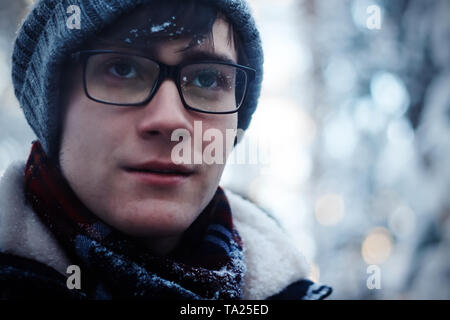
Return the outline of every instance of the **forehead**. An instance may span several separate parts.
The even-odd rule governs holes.
[[[183,39],[162,42],[160,45],[158,45],[155,51],[158,58],[168,64],[175,64],[180,62],[183,58],[199,52],[207,52],[221,60],[228,60],[237,63],[237,52],[234,46],[234,41],[229,41],[229,30],[228,23],[221,19],[217,19],[213,25],[212,34],[212,43],[206,40],[199,43],[188,50],[183,51],[187,43],[191,40]]]
[[[225,19],[207,11],[203,12],[204,16],[197,19],[193,16],[179,14],[156,18],[147,10],[137,10],[119,18],[112,26],[105,30],[87,45],[92,48],[121,48],[148,54],[157,58],[167,64],[175,64],[196,53],[206,52],[233,62],[237,62],[237,52],[234,42],[232,29]]]

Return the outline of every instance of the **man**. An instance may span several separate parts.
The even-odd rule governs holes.
[[[219,187],[219,181],[230,150],[224,147],[222,162],[194,161],[203,156],[209,142],[196,143],[195,129],[200,123],[203,130],[213,129],[226,136],[226,130],[246,129],[256,106],[262,78],[262,53],[259,36],[246,4],[242,1],[81,1],[61,1],[43,0],[37,3],[20,30],[13,55],[13,79],[16,95],[29,123],[38,136],[27,162],[12,165],[3,177],[0,188],[0,293],[4,298],[31,297],[61,297],[85,299],[135,298],[216,299],[321,299],[332,293],[329,287],[315,285],[307,279],[306,264],[289,239],[274,221],[254,205],[234,194]],[[79,27],[70,27],[68,12],[79,12]],[[183,146],[182,162],[173,151],[180,142]],[[174,132],[181,132],[180,139],[174,139]]]

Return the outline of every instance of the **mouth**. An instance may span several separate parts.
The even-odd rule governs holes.
[[[175,186],[183,183],[196,172],[193,169],[187,166],[177,165],[170,163],[151,162],[147,163],[127,166],[123,168],[125,171],[140,182],[146,184],[162,186]]]
[[[183,176],[188,176],[193,173],[179,171],[175,170],[167,170],[147,169],[143,169],[131,168],[127,168],[126,171],[130,172],[139,173],[143,173],[154,174],[170,176],[174,176],[178,175]]]

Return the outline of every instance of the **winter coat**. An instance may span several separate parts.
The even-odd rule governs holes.
[[[24,171],[25,163],[15,162],[7,169],[0,181],[0,299],[17,298],[79,298],[76,289],[68,289],[66,284],[67,276],[67,267],[72,264],[54,237],[26,202],[24,194]],[[316,299],[326,297],[330,292],[330,288],[314,284],[307,279],[309,271],[308,264],[291,239],[281,228],[274,219],[250,202],[229,191],[225,190],[232,211],[234,224],[243,241],[244,259],[247,269],[244,279],[243,299]]]

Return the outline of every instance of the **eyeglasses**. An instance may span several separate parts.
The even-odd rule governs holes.
[[[153,97],[164,80],[170,78],[175,82],[183,104],[185,108],[204,113],[219,114],[225,114],[237,112],[245,100],[249,84],[255,79],[255,70],[251,68],[232,63],[216,61],[203,61],[187,63],[171,66],[155,61],[144,56],[109,50],[88,50],[76,52],[72,56],[75,60],[83,62],[83,75],[84,89],[88,98],[100,103],[123,106],[138,106],[147,104]]]

